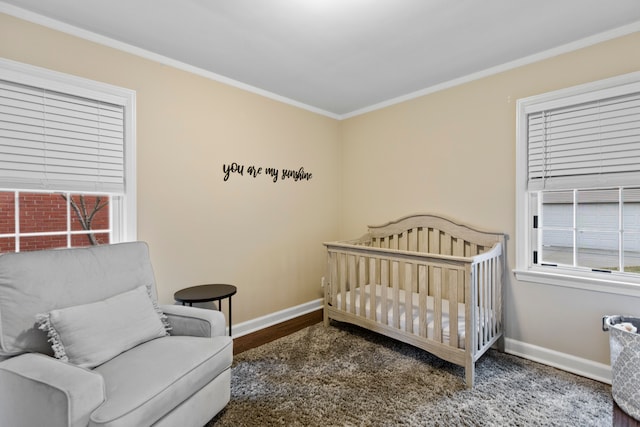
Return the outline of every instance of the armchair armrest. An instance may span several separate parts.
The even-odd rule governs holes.
[[[42,354],[27,353],[0,362],[0,426],[34,426],[39,425],[72,427],[88,425],[91,413],[105,401],[105,391],[104,380],[100,374],[58,360]]]
[[[172,328],[169,334],[180,336],[184,335],[191,336],[208,337],[221,336],[225,336],[226,320],[224,314],[219,311],[188,306],[174,305],[162,305],[160,308],[167,317],[167,319]]]

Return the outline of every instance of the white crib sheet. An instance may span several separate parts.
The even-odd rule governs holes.
[[[374,286],[376,294],[376,322],[382,322],[381,285],[365,285],[365,300],[366,316],[369,317],[370,313],[370,303],[371,287]],[[464,340],[465,338],[465,305],[462,303],[458,303],[458,348],[465,348]],[[449,301],[442,298],[442,332],[443,342],[449,343]],[[426,318],[427,326],[427,337],[434,338],[434,298],[428,295],[427,300],[427,314]],[[412,299],[412,305],[413,333],[417,335],[419,330],[419,294],[413,292]],[[405,325],[406,320],[405,307],[405,295],[404,290],[399,290],[399,310],[400,330],[406,330]],[[387,289],[387,296],[386,294],[388,312],[387,317],[388,325],[393,326],[393,309],[391,289]],[[360,315],[361,300],[360,302],[361,295],[360,288],[355,288],[355,301],[356,313]],[[347,311],[351,311],[351,302],[350,291],[346,291],[346,307]],[[337,307],[341,307],[341,294],[337,294],[337,299],[336,303]]]

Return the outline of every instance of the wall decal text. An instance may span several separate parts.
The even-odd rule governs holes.
[[[254,165],[247,166],[245,165],[234,162],[230,164],[223,164],[223,171],[224,175],[223,180],[226,181],[233,175],[237,175],[244,176],[246,171],[248,177],[252,177],[255,178],[261,175],[270,178],[275,184],[279,179],[282,181],[288,180],[299,181],[309,181],[312,177],[312,173],[305,171],[303,166],[297,170],[293,169],[281,169],[270,167],[258,167]]]

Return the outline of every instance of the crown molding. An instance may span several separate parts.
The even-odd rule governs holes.
[[[398,97],[341,115],[338,119],[343,120],[377,110],[457,86],[517,68],[591,46],[593,45],[640,31],[640,20],[636,22],[566,44],[532,55],[509,62],[474,73],[455,79],[431,86],[427,88]]]
[[[339,119],[339,115],[303,103],[221,75],[185,63],[114,39],[32,12],[0,1],[0,12],[30,22],[80,38],[169,66],[252,93],[289,105],[334,119]]]
[[[27,21],[144,58],[191,73],[286,104],[337,120],[344,120],[457,86],[526,65],[580,49],[609,40],[640,31],[640,21],[636,22],[585,38],[532,55],[461,77],[444,82],[404,95],[344,114],[336,114],[259,88],[173,59],[123,42],[52,19],[0,1],[0,12]]]

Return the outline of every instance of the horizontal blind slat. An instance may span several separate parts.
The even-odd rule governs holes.
[[[640,92],[627,95],[544,111],[534,112],[528,115],[528,174],[530,187],[543,188],[560,188],[568,182],[579,182],[589,187],[589,181],[606,182],[617,179],[601,175],[640,174]]]
[[[19,182],[22,188],[33,189],[50,188],[73,183],[72,189],[124,191],[124,107],[104,102],[0,80],[0,153],[2,157],[0,164],[0,180],[3,184]]]

